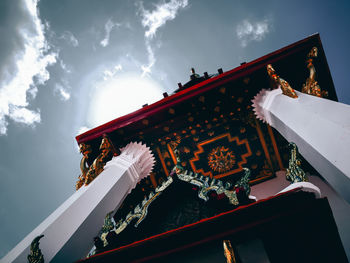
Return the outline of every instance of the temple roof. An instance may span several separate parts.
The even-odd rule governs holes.
[[[238,79],[250,78],[254,78],[261,70],[265,71],[266,65],[270,64],[274,65],[279,74],[287,80],[295,90],[300,90],[302,85],[308,74],[305,64],[306,55],[310,50],[314,46],[318,47],[319,51],[317,62],[317,74],[319,82],[322,88],[326,88],[329,94],[328,99],[337,100],[336,94],[320,38],[319,34],[314,34],[304,39],[273,52],[247,63],[243,63],[238,67],[213,77],[205,79],[194,85],[187,85],[190,87],[178,90],[175,94],[166,97],[150,105],[146,105],[140,109],[99,126],[77,136],[76,139],[78,143],[85,143],[97,138],[101,138],[103,134],[109,134],[122,129],[129,128],[136,131],[143,127],[142,120],[147,119],[148,127],[168,119],[167,113],[169,109],[190,100],[215,88]],[[306,77],[303,79],[299,79],[301,75]]]
[[[150,105],[145,105],[140,109],[90,130],[76,137],[78,143],[89,144],[92,149],[92,157],[99,156],[101,137],[108,137],[115,148],[121,148],[130,142],[141,141],[147,145],[154,154],[156,162],[150,177],[143,180],[126,198],[122,206],[114,216],[118,229],[124,229],[125,222],[129,222],[138,211],[162,189],[163,196],[150,206],[152,217],[148,216],[139,228],[131,227],[116,237],[110,236],[110,246],[103,249],[111,249],[169,230],[162,223],[173,222],[173,218],[153,224],[165,216],[169,209],[186,219],[184,224],[172,225],[169,229],[200,220],[230,209],[226,200],[218,200],[219,193],[215,198],[215,208],[222,206],[220,211],[201,204],[206,213],[200,210],[202,216],[190,218],[192,222],[187,222],[186,214],[181,210],[189,204],[191,216],[199,200],[193,195],[199,190],[186,184],[181,186],[183,180],[172,176],[179,166],[195,176],[190,180],[205,184],[219,180],[221,185],[228,184],[236,186],[246,167],[251,170],[250,182],[247,178],[246,184],[255,184],[274,177],[274,172],[284,169],[283,164],[288,162],[285,152],[287,143],[278,133],[274,133],[271,127],[256,120],[252,110],[252,99],[262,89],[277,88],[267,72],[267,65],[271,64],[279,76],[287,81],[296,90],[301,90],[311,71],[309,67],[311,62],[315,66],[317,82],[328,95],[328,99],[337,100],[337,98],[319,34],[315,34],[297,42],[226,72],[219,69],[217,74],[199,76],[192,68],[191,80],[183,85],[179,83],[179,87],[172,95],[164,94],[164,98]],[[318,50],[318,57],[310,62],[309,50]],[[184,195],[183,204],[175,196],[180,192]],[[175,203],[182,208],[177,210],[173,207]],[[184,196],[186,186],[189,190],[188,195]],[[89,157],[90,165],[94,158]],[[184,178],[189,177],[186,171]],[[177,184],[172,184],[174,178]]]

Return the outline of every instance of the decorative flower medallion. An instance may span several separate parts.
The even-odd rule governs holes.
[[[223,146],[219,146],[211,150],[208,156],[208,164],[210,168],[214,171],[218,173],[223,173],[228,171],[234,166],[236,157],[232,150],[231,152],[227,146],[226,148]]]

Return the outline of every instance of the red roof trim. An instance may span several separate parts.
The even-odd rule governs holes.
[[[181,91],[175,94],[162,99],[150,105],[144,107],[136,111],[113,120],[90,130],[77,136],[76,139],[78,143],[86,142],[102,136],[103,134],[112,132],[123,127],[157,113],[163,110],[171,107],[186,100],[218,86],[247,75],[257,70],[266,65],[298,51],[302,49],[301,45],[311,40],[316,39],[321,43],[319,35],[318,33],[306,38],[252,61],[212,78],[197,84],[187,89]]]

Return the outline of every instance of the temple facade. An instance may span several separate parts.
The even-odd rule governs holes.
[[[350,106],[338,102],[332,79],[319,35],[317,34],[225,72],[220,68],[216,74],[197,74],[193,68],[188,83],[178,85],[173,94],[164,93],[164,99],[76,136],[82,155],[80,166],[81,173],[76,183],[76,192],[5,257],[3,262],[67,262],[71,261],[94,262],[242,262],[347,262],[347,248],[350,244],[346,234],[349,225],[343,222],[338,209],[350,215],[350,165],[347,160],[350,155]]]

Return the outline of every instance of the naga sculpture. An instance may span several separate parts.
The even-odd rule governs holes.
[[[134,226],[137,227],[144,220],[147,215],[150,204],[161,195],[164,190],[173,182],[173,179],[170,175],[167,180],[163,182],[160,186],[157,186],[155,190],[148,195],[148,197],[146,196],[143,201],[134,208],[134,211],[129,213],[126,217],[125,221],[123,222],[116,228],[115,233],[118,234],[124,230],[128,224],[130,224],[134,219],[138,219],[137,220]]]
[[[101,230],[102,234],[101,235],[101,239],[103,242],[103,246],[109,245],[106,239],[107,234],[112,230],[114,229],[115,225],[114,220],[113,222],[113,217],[112,215],[114,211],[110,211],[105,217],[104,221],[104,225],[103,225]]]
[[[215,191],[218,195],[222,194],[226,195],[232,205],[239,206],[239,200],[237,194],[242,194],[248,199],[250,191],[249,181],[250,173],[250,169],[244,168],[245,175],[237,181],[234,187],[229,183],[224,184],[221,180],[211,179],[207,177],[189,172],[181,166],[181,161],[178,154],[178,150],[176,148],[174,152],[176,156],[177,162],[171,173],[163,183],[156,187],[154,191],[150,192],[148,196],[131,211],[127,214],[125,218],[116,223],[114,221],[112,215],[113,211],[107,214],[105,218],[104,223],[99,236],[95,238],[102,241],[104,247],[108,245],[107,236],[109,233],[113,232],[118,235],[125,230],[127,226],[133,222],[135,222],[134,227],[137,227],[146,217],[148,213],[148,209],[153,201],[157,199],[163,192],[167,188],[174,182],[173,176],[177,176],[181,180],[196,186],[199,188],[198,196],[205,201],[209,201],[208,192]],[[92,255],[96,252],[96,245],[89,254],[88,257]]]
[[[318,52],[318,51],[317,47],[313,47],[309,53],[308,52],[307,58],[308,58],[306,62],[307,63],[307,67],[309,70],[309,76],[307,79],[305,84],[303,84],[302,88],[302,92],[311,95],[319,97],[325,97],[329,94],[328,93],[327,91],[321,91],[321,89],[316,80],[315,81],[316,72],[315,68],[313,64],[313,58],[317,58]]]
[[[217,195],[224,194],[228,198],[230,203],[235,206],[239,205],[239,201],[237,195],[238,191],[240,191],[242,186],[244,191],[244,195],[248,198],[250,192],[250,188],[249,184],[244,182],[249,182],[250,170],[244,167],[245,175],[236,183],[234,187],[228,182],[224,185],[221,180],[211,179],[209,177],[205,177],[196,173],[195,174],[191,171],[189,172],[185,170],[176,174],[179,179],[183,181],[187,182],[200,188],[197,196],[205,201],[209,200],[208,194],[212,191],[216,192]]]
[[[91,155],[92,149],[91,151],[91,146],[83,143],[82,143],[79,145],[80,151],[83,155],[80,164],[81,175],[78,177],[78,181],[76,183],[76,190],[77,190],[85,183],[86,175],[89,169],[88,160],[90,153]]]
[[[107,135],[103,135],[102,141],[100,146],[99,149],[101,153],[97,157],[89,168],[88,172],[86,173],[85,180],[85,185],[87,185],[91,182],[102,172],[107,161],[111,159],[113,156],[117,156],[117,152],[108,136]]]
[[[268,64],[267,66],[267,70],[268,74],[273,81],[278,85],[279,85],[281,89],[283,94],[293,98],[298,98],[298,97],[294,89],[292,88],[291,87],[288,82],[283,79],[279,77],[273,68],[271,64]]]
[[[308,181],[307,177],[305,173],[300,167],[301,163],[300,159],[298,159],[298,150],[297,146],[294,142],[290,142],[289,145],[291,148],[290,156],[289,161],[289,167],[287,168],[286,175],[286,179],[292,183],[301,182],[306,182]]]
[[[116,234],[120,234],[130,223],[137,219],[133,227],[137,227],[146,217],[148,212],[148,209],[152,202],[157,199],[168,186],[173,182],[173,179],[170,175],[167,180],[163,182],[160,186],[157,186],[155,190],[145,197],[144,200],[135,207],[134,210],[128,213],[124,220],[121,220],[117,223],[114,222],[112,214],[113,214],[113,211],[107,214],[104,221],[104,224],[100,232],[99,238],[103,241],[103,245],[104,247],[108,245],[107,236],[112,230]],[[95,248],[87,255],[90,256],[95,253]]]
[[[45,235],[41,235],[34,238],[35,239],[31,242],[30,249],[30,253],[27,257],[28,261],[28,263],[44,263],[44,258],[39,247],[40,242],[38,241]]]

